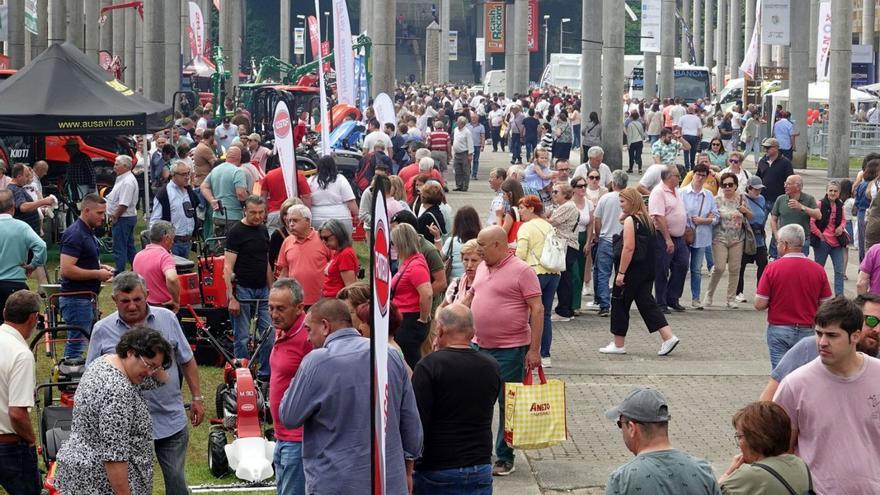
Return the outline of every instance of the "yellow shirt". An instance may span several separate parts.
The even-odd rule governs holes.
[[[543,251],[545,239],[552,229],[552,225],[544,219],[539,217],[523,223],[520,227],[517,234],[517,244],[515,253],[517,257],[524,261],[535,270],[537,275],[548,274],[559,274],[560,272],[547,270],[540,262],[540,258]]]
[[[714,197],[718,194],[719,185],[715,173],[710,171],[710,172],[705,180],[703,187],[711,192]],[[687,174],[679,187],[684,187],[691,183],[694,174],[693,170],[687,173]]]

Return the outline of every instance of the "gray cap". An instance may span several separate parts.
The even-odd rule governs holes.
[[[638,422],[649,423],[655,423],[668,422],[670,418],[668,412],[668,407],[666,399],[658,390],[649,388],[636,388],[630,392],[618,406],[610,409],[606,412],[606,417],[611,420],[618,420],[620,415]]]
[[[764,186],[761,178],[757,176],[753,175],[749,177],[747,183],[747,187],[755,189],[762,189],[766,186]]]

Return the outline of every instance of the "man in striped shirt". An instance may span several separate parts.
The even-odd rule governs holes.
[[[426,142],[431,152],[431,156],[438,165],[439,170],[443,173],[446,173],[449,158],[452,154],[451,140],[449,134],[443,130],[443,121],[436,118],[433,125],[434,131],[428,134]]]

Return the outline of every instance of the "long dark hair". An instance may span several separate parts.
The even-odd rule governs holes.
[[[481,229],[481,223],[480,218],[476,210],[470,206],[464,206],[457,211],[453,220],[452,234],[458,237],[462,244],[472,239],[475,239]]]
[[[599,118],[597,112],[594,111],[589,113],[589,120],[594,124],[598,124],[600,123]]]
[[[318,184],[321,189],[325,189],[329,184],[334,183],[338,175],[337,167],[335,161],[332,156],[326,155],[317,160],[317,178]]]

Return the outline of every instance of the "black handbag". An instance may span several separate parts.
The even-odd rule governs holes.
[[[644,233],[645,228],[637,218],[633,216],[634,226],[635,230],[636,244],[631,261],[631,263],[644,261],[647,258],[650,245],[650,233]],[[614,260],[619,262],[622,256],[623,242],[622,232],[621,234],[615,234],[612,239],[612,249]]]
[[[808,479],[808,490],[802,494],[798,494],[788,482],[775,470],[767,465],[755,462],[752,465],[760,468],[766,471],[779,481],[788,491],[790,495],[816,495],[813,486],[811,474],[809,467],[805,463]]]

